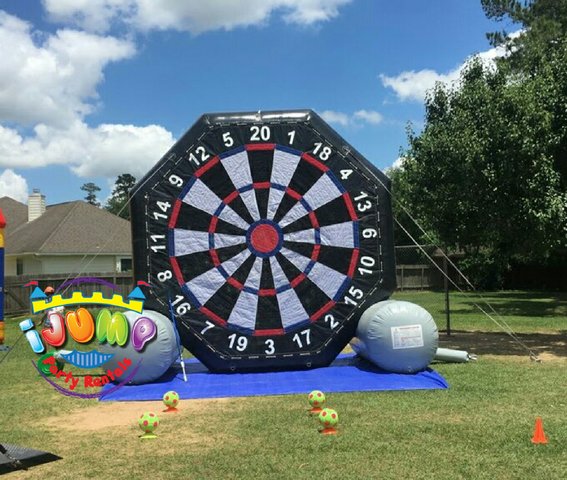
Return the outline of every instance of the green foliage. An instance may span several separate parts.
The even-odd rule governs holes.
[[[114,188],[110,197],[105,207],[106,210],[125,219],[130,220],[130,215],[129,208],[127,208],[129,197],[129,191],[135,186],[136,182],[135,177],[127,173],[118,176],[116,180]]]
[[[522,33],[513,39],[508,39],[508,32],[504,31],[487,33],[487,37],[494,46],[505,45],[509,51],[509,55],[501,60],[500,64],[511,71],[534,74],[548,61],[548,55],[552,55],[558,44],[564,40],[567,33],[567,0],[529,0],[525,1],[511,0],[480,0],[487,16],[497,21],[507,21],[521,29]]]
[[[548,97],[556,92],[552,74],[513,82],[501,68],[495,71],[485,67],[478,61],[473,61],[463,72],[459,87],[453,88],[439,84],[426,100],[426,126],[420,135],[409,134],[409,148],[397,183],[404,186],[403,197],[425,228],[436,233],[442,244],[467,253],[465,263],[477,284],[485,287],[496,286],[512,259],[536,260],[545,258],[565,240],[566,205],[567,200],[554,155],[558,140],[554,128],[555,117]]]
[[[90,204],[95,206],[100,207],[100,203],[97,199],[96,192],[102,190],[95,183],[90,182],[82,185],[80,189],[88,193],[85,198],[86,202]]]
[[[508,53],[498,60],[495,68],[473,60],[462,73],[460,84],[454,88],[439,84],[426,99],[425,129],[419,135],[409,132],[404,168],[395,174],[394,183],[398,197],[421,222],[424,228],[434,234],[441,245],[463,251],[466,255],[462,265],[478,286],[498,287],[509,265],[530,262],[543,262],[566,245],[567,223],[567,0],[480,0],[486,15],[494,20],[509,22],[517,32],[511,39],[505,30],[486,34],[494,46],[504,46]]]

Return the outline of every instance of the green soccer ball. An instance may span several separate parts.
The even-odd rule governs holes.
[[[151,412],[147,412],[140,416],[138,423],[141,430],[146,434],[150,434],[154,432],[158,428],[159,424],[159,418],[155,413]]]
[[[179,400],[179,395],[177,392],[173,391],[167,391],[163,396],[163,403],[164,403],[166,407],[174,408],[178,406]]]
[[[318,390],[313,390],[308,396],[308,400],[310,405],[315,408],[318,407],[320,408],[325,402],[325,397],[324,393]]]
[[[333,427],[337,425],[339,420],[337,412],[335,410],[328,408],[324,408],[319,414],[319,420],[323,427],[326,428]]]

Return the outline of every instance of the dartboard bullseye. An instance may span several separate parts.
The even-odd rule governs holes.
[[[311,111],[204,115],[176,144],[134,189],[132,199],[135,275],[154,286],[148,305],[168,315],[173,310],[184,345],[212,370],[261,370],[286,367],[310,367],[328,364],[352,337],[360,314],[372,303],[389,297],[395,284],[389,180],[352,148]]]

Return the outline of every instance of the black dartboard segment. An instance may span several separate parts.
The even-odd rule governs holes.
[[[353,336],[360,314],[373,303],[389,297],[395,286],[395,274],[389,180],[343,140],[312,111],[206,114],[188,131],[133,190],[131,206],[136,280],[144,279],[154,287],[146,305],[169,316],[170,302],[176,315],[183,345],[212,370],[260,370],[322,366],[330,363]]]

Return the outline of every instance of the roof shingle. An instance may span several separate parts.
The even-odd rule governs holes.
[[[6,254],[21,254],[25,253],[44,254],[105,254],[132,255],[130,222],[104,210],[82,201],[67,202],[47,207],[46,212],[38,218],[30,222],[19,223],[15,229],[11,229],[7,232],[6,243]],[[8,225],[12,222],[17,223],[5,214]],[[0,202],[0,208],[4,209],[4,197]],[[21,213],[21,209],[15,208],[16,214]],[[25,205],[20,204],[25,208],[27,221],[27,209]]]
[[[9,197],[5,196],[5,197],[0,198],[0,208],[2,211],[6,220],[6,226],[5,231],[6,235],[13,231],[23,224],[27,222],[28,214],[27,206]]]

